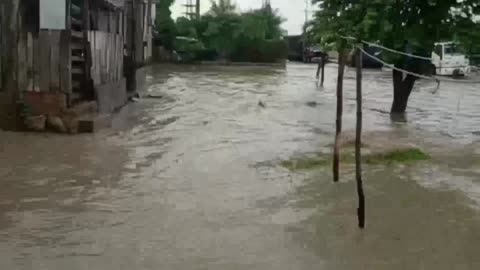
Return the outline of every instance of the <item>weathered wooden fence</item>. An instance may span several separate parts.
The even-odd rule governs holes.
[[[25,91],[60,92],[67,94],[71,93],[71,56],[70,35],[68,31],[51,31],[43,30],[37,33],[23,33],[24,37],[19,39],[18,48],[19,69],[17,73],[17,79],[19,88]],[[123,67],[124,43],[123,36],[118,34],[95,31],[89,32],[89,41],[91,46],[92,58],[92,77],[95,86],[101,85],[109,82],[118,81],[123,78]]]
[[[16,81],[18,85],[18,90],[29,91],[61,92],[67,94],[71,92],[71,75],[70,70],[71,66],[70,57],[70,36],[68,31],[53,31],[43,30],[36,33],[28,32],[20,33],[20,37],[18,40],[18,51],[17,58],[19,62]]]
[[[92,67],[91,74],[95,86],[97,86],[112,82],[118,81],[123,79],[123,66],[124,44],[123,36],[119,34],[95,31],[89,31],[88,37],[90,44],[92,56]]]
[[[43,30],[38,33],[38,37],[35,37],[34,34],[28,33],[27,42],[26,64],[28,84],[26,90],[46,91],[55,92],[61,92],[67,94],[71,93],[71,60],[70,35],[68,31],[61,31]]]

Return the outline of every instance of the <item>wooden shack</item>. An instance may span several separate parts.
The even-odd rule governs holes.
[[[18,104],[26,104],[32,115],[55,114],[83,102],[97,101],[99,113],[110,113],[127,102],[127,97],[124,61],[130,54],[127,39],[130,22],[136,18],[127,15],[125,0],[12,0],[12,2],[4,1],[0,2],[0,90],[0,128],[3,122],[12,122],[8,119],[16,109],[18,119]],[[14,85],[6,86],[6,79],[14,79]],[[13,19],[10,13],[12,9],[17,10]],[[8,56],[14,54],[16,59]]]

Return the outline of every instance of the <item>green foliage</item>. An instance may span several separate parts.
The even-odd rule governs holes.
[[[211,8],[207,14],[213,17],[228,17],[236,14],[236,8],[235,4],[231,3],[231,0],[219,0],[218,3],[213,0],[211,0]]]
[[[156,34],[155,38],[158,45],[161,45],[168,49],[173,49],[173,43],[177,34],[176,33],[176,26],[174,21],[172,18],[172,14],[170,9],[171,5],[176,1],[174,0],[161,0],[156,5],[156,13],[155,30]]]
[[[258,40],[251,40],[245,39],[235,45],[235,50],[232,51],[230,58],[232,61],[241,62],[247,62],[270,63],[275,62],[281,59],[287,58],[288,52],[288,47],[287,43],[283,40],[266,40],[262,39]]]
[[[480,55],[480,22],[475,22],[469,19],[458,16],[442,33],[442,38],[448,41],[452,37],[456,37],[456,41],[461,43],[465,49],[467,54],[472,55]]]
[[[270,6],[242,13],[238,13],[235,6],[228,0],[221,0],[217,2],[212,2],[212,9],[199,19],[191,20],[184,18],[179,18],[176,23],[176,27],[178,35],[198,39],[209,50],[214,50],[220,58],[236,61],[269,62],[273,62],[279,59],[286,57],[286,44],[283,40],[283,31],[280,26],[283,20]]]
[[[176,32],[178,36],[193,38],[197,39],[198,38],[197,31],[195,25],[196,21],[190,20],[185,17],[181,17],[177,19],[176,24]]]
[[[237,14],[232,14],[226,13],[219,16],[215,16],[207,15],[201,19],[208,21],[206,30],[202,34],[201,38],[202,38],[207,47],[215,49],[222,58],[228,58],[233,48],[236,43],[236,38],[238,35],[238,26],[240,23],[240,16]]]
[[[409,148],[405,149],[400,149],[391,151],[386,153],[382,153],[367,155],[364,161],[369,164],[379,164],[399,162],[400,163],[406,163],[410,162],[419,161],[429,160],[431,157],[427,154],[417,148]]]
[[[174,42],[174,47],[177,52],[182,56],[184,62],[188,62],[192,61],[196,59],[200,52],[201,52],[206,49],[205,48],[202,42],[198,40],[193,38],[183,37],[177,37],[175,41]]]
[[[472,14],[478,13],[477,0],[466,0],[462,1],[452,0],[323,0],[314,0],[318,5],[320,9],[315,15],[315,19],[312,23],[312,35],[319,41],[325,44],[334,44],[338,47],[345,47],[345,41],[339,38],[338,35],[346,35],[372,41],[377,41],[386,46],[398,50],[426,56],[430,55],[435,42],[439,40],[441,33],[450,28],[461,18],[467,22],[472,22]],[[389,59],[398,66],[415,71],[418,64],[398,55],[388,55]],[[467,32],[472,29],[470,25],[462,30]]]
[[[375,165],[388,165],[396,163],[409,163],[430,160],[431,157],[418,148],[404,148],[378,153],[363,154],[362,161],[364,164]],[[279,165],[292,171],[312,170],[329,166],[332,164],[332,153],[316,153],[318,154],[301,157],[296,157],[289,160],[282,161]],[[355,164],[355,154],[352,144],[352,146],[345,148],[341,156],[341,160],[342,164]]]

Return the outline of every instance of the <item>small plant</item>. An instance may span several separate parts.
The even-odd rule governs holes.
[[[395,150],[385,153],[380,153],[368,155],[366,156],[365,161],[368,164],[380,164],[397,162],[400,163],[405,163],[419,161],[429,160],[431,157],[427,154],[417,148],[409,148],[405,149],[399,149]]]
[[[420,149],[416,148],[406,148],[404,149],[397,149],[392,151],[388,151],[384,153],[378,153],[366,154],[362,156],[363,163],[371,165],[386,165],[394,163],[408,163],[428,160],[432,158]],[[332,162],[332,158],[330,153],[317,153],[316,155],[305,157],[301,157],[293,158],[289,160],[283,161],[279,164],[283,167],[293,171],[312,170],[329,166]],[[351,151],[347,151],[341,154],[340,159],[341,163],[351,165],[355,163],[355,154]]]

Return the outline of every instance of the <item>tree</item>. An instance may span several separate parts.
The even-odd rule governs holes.
[[[178,36],[182,36],[187,37],[198,39],[197,29],[195,28],[196,20],[191,20],[185,17],[181,17],[176,20],[176,32]]]
[[[236,61],[257,61],[268,62],[278,60],[282,55],[286,54],[286,46],[282,38],[284,32],[281,28],[282,19],[276,10],[274,10],[268,5],[260,9],[251,10],[247,12],[241,13],[237,12],[236,6],[229,0],[220,0],[217,2],[212,2],[212,7],[206,14],[197,19],[179,18],[176,23],[176,30],[178,35],[198,39],[206,48],[208,56],[212,52],[221,58]]]
[[[317,38],[327,44],[335,44],[339,47],[344,47],[345,41],[338,36],[345,35],[372,41],[377,41],[386,46],[397,50],[422,56],[429,57],[440,32],[449,24],[459,18],[455,15],[461,13],[463,18],[471,21],[474,14],[478,8],[474,0],[459,1],[455,0],[431,0],[427,1],[411,0],[313,0],[319,5],[320,9],[316,14],[313,30],[318,31]],[[406,110],[408,100],[414,85],[418,77],[411,75],[403,76],[402,72],[393,70],[393,81],[394,97],[391,110],[391,114],[403,114]],[[386,54],[387,60],[399,68],[416,73],[427,73],[431,63],[425,60],[407,57],[396,54]]]
[[[156,35],[156,39],[160,41],[161,45],[168,49],[172,49],[174,40],[175,40],[176,34],[175,22],[172,18],[172,13],[170,9],[175,0],[161,0],[156,5],[156,18],[155,25]]]
[[[213,0],[211,0],[211,7],[207,15],[211,15],[213,17],[223,17],[231,15],[236,14],[236,5],[231,2],[231,0],[218,0],[218,3]]]
[[[240,23],[240,19],[238,15],[234,14],[223,13],[215,16],[209,15],[205,16],[203,19],[208,21],[207,27],[204,33],[203,32],[203,37],[207,46],[216,50],[221,58],[226,59],[228,58],[235,44],[235,40],[237,33],[238,26]]]

